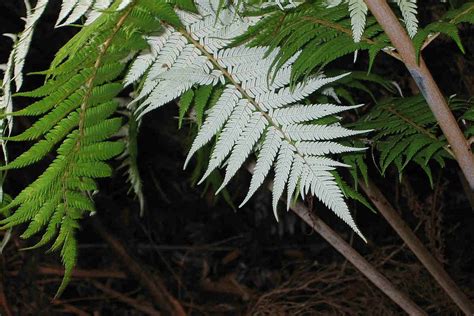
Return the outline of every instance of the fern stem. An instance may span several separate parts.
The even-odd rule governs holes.
[[[93,73],[86,83],[86,93],[82,102],[80,110],[81,110],[79,124],[79,131],[80,135],[76,144],[76,148],[79,149],[81,140],[83,138],[84,134],[85,117],[88,106],[88,102],[91,96],[94,87],[93,82],[97,75],[98,70],[102,63],[102,61],[114,38],[118,32],[125,22],[133,7],[134,2],[132,2],[118,21],[111,34],[107,40],[104,43],[100,49],[100,52],[96,61],[93,68],[94,68]]]
[[[417,63],[416,52],[413,43],[388,4],[385,0],[365,0],[370,10],[373,14],[388,36],[402,58],[403,61],[419,88],[431,109],[450,145],[454,153],[460,167],[469,183],[471,190],[474,190],[474,156],[469,145],[457,123],[455,118],[450,110],[445,98],[421,56]],[[462,309],[466,312],[474,313],[474,308],[472,309]]]
[[[403,220],[398,213],[390,204],[374,183],[370,181],[366,184],[364,180],[359,180],[359,185],[379,211],[387,221],[417,257],[424,266],[431,274],[438,283],[453,300],[466,313],[474,308],[466,295],[461,290],[447,273],[439,262],[433,256],[410,228]]]

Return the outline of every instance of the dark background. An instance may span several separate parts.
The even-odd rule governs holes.
[[[139,138],[139,159],[147,205],[144,217],[139,216],[138,203],[129,192],[121,171],[100,183],[101,191],[95,198],[98,212],[94,218],[86,218],[78,235],[79,245],[78,272],[61,299],[51,302],[61,279],[61,266],[57,255],[44,254],[47,248],[31,251],[18,251],[34,242],[20,240],[21,228],[14,229],[12,240],[0,260],[0,288],[13,315],[93,314],[138,315],[145,313],[136,306],[159,308],[148,288],[136,275],[128,274],[127,264],[111,247],[109,238],[122,245],[131,259],[157,283],[161,279],[168,290],[190,314],[266,314],[270,315],[299,314],[326,314],[397,315],[403,313],[363,277],[319,236],[312,231],[291,213],[281,213],[282,220],[278,223],[272,218],[270,193],[262,188],[244,208],[235,211],[221,198],[215,199],[213,192],[190,183],[192,168],[182,172],[182,164],[191,139],[191,130],[188,125],[177,131],[177,107],[173,104],[154,112],[144,119]],[[474,286],[474,251],[474,214],[463,194],[455,163],[450,163],[444,170],[435,170],[435,191],[430,190],[428,180],[417,168],[412,168],[400,184],[395,173],[389,173],[384,179],[374,173],[373,177],[422,240],[443,263],[452,277],[472,298]],[[456,315],[458,311],[400,240],[382,217],[354,204],[358,224],[370,241],[367,245],[351,234],[348,227],[318,204],[315,211],[400,288],[432,315]],[[456,50],[454,44],[443,38],[434,43],[425,53],[429,65],[446,94],[472,95],[474,79],[474,33],[471,27],[460,31],[468,52],[464,56]],[[26,72],[46,70],[55,52],[77,31],[73,27],[54,29],[60,1],[52,1],[35,32],[33,44],[27,57]],[[23,1],[5,0],[0,2],[0,33],[16,33],[22,31]],[[402,65],[380,55],[373,72],[393,78],[409,93],[413,86]],[[7,193],[16,194],[44,170],[44,162],[27,169],[9,173],[4,189]],[[232,180],[229,191],[236,204],[243,199],[249,182],[249,175],[242,171]],[[435,19],[444,6],[427,3],[422,5],[421,20],[428,21]],[[12,44],[7,37],[0,39],[0,63],[6,62]],[[43,77],[27,75],[23,90],[29,90],[42,84]],[[24,144],[9,144],[10,156],[15,157],[25,149]],[[20,118],[16,121],[14,134],[32,124],[28,119]],[[30,103],[28,99],[16,99],[16,110]]]

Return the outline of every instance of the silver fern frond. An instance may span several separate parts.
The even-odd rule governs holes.
[[[218,1],[201,0],[196,3],[200,15],[177,11],[186,28],[177,30],[169,26],[160,36],[147,39],[152,48],[136,58],[126,79],[127,85],[144,76],[143,88],[134,102],[139,104],[137,109],[140,116],[167,103],[197,85],[211,85],[224,84],[224,90],[214,106],[209,111],[190,149],[185,166],[196,152],[216,136],[217,141],[212,151],[207,170],[201,182],[217,168],[225,167],[225,176],[220,190],[228,183],[255,149],[257,144],[261,144],[248,193],[241,205],[245,204],[261,185],[273,166],[275,170],[273,197],[273,207],[276,216],[277,203],[287,186],[289,204],[296,188],[303,199],[309,194],[314,195],[319,199],[363,238],[352,217],[332,172],[338,167],[349,167],[325,155],[361,150],[341,145],[333,140],[366,132],[349,130],[338,124],[311,124],[314,120],[355,108],[331,104],[302,105],[300,102],[320,88],[343,77],[347,74],[329,78],[320,74],[290,87],[292,65],[297,55],[289,60],[273,74],[272,65],[278,48],[266,57],[267,47],[239,47],[225,48],[232,38],[243,33],[251,25],[256,22],[257,18],[242,18],[231,9],[223,9],[217,15]]]

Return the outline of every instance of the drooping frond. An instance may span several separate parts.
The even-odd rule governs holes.
[[[34,8],[27,7],[24,30],[18,35],[7,34],[13,41],[13,47],[4,70],[4,73],[1,87],[3,91],[3,97],[0,101],[0,108],[4,108],[7,112],[11,112],[13,107],[12,98],[12,82],[15,81],[16,90],[19,91],[23,83],[23,70],[26,58],[32,39],[35,27],[38,21],[46,8],[48,0],[39,0],[36,4]],[[12,127],[12,118],[8,119],[9,130],[11,131]]]
[[[337,123],[319,125],[317,120],[355,107],[347,107],[331,104],[319,104],[305,105],[301,103],[305,98],[325,85],[341,78],[345,75],[330,78],[323,75],[313,76],[290,87],[292,68],[299,54],[292,56],[270,77],[274,56],[279,53],[278,47],[267,57],[268,48],[238,46],[225,49],[231,38],[244,33],[250,25],[256,22],[254,18],[242,18],[231,9],[223,9],[217,15],[218,1],[202,1],[197,3],[200,16],[177,11],[186,28],[167,28],[159,37],[149,38],[151,52],[144,53],[132,66],[128,78],[138,78],[140,73],[145,73],[143,87],[134,103],[138,103],[138,112],[142,115],[182,95],[194,86],[208,86],[224,83],[224,88],[214,106],[210,108],[200,130],[193,143],[185,164],[186,166],[193,155],[217,135],[217,141],[212,152],[203,180],[219,167],[225,166],[225,176],[220,189],[224,188],[254,150],[257,144],[261,144],[249,192],[242,205],[252,196],[268,174],[272,166],[276,165],[274,201],[278,201],[286,185],[290,200],[296,188],[303,199],[308,194],[316,196],[355,231],[361,235],[353,220],[332,172],[337,167],[347,166],[327,156],[360,149],[338,145],[334,140],[364,132],[348,130]]]
[[[84,25],[88,25],[95,21],[105,10],[109,9],[114,2],[113,0],[63,0],[59,14],[56,24],[57,27],[62,26],[69,25],[75,22],[81,18],[85,16],[87,18]],[[122,10],[129,5],[133,1],[127,0],[119,0],[120,5],[114,9],[118,10],[118,11]]]
[[[38,247],[52,242],[51,250],[59,250],[65,269],[65,275],[58,293],[63,290],[69,279],[77,258],[77,250],[75,234],[79,226],[79,220],[87,214],[94,211],[94,205],[91,199],[91,192],[97,189],[96,179],[111,176],[112,170],[105,162],[123,152],[124,142],[109,140],[116,135],[122,124],[121,118],[113,117],[119,104],[114,99],[124,86],[118,81],[126,66],[126,62],[131,52],[140,50],[147,47],[142,35],[160,27],[159,22],[151,12],[156,8],[149,8],[151,2],[146,0],[134,0],[120,10],[121,1],[115,2],[107,13],[102,14],[96,21],[85,27],[58,52],[50,68],[43,73],[47,75],[46,84],[30,92],[17,94],[21,96],[42,98],[25,108],[9,114],[13,116],[20,115],[35,116],[39,119],[29,128],[20,134],[1,139],[11,141],[36,141],[29,149],[1,169],[6,170],[28,166],[42,159],[52,151],[56,150],[55,158],[42,174],[19,194],[3,210],[15,211],[10,216],[0,222],[5,229],[27,222],[27,228],[21,237],[28,238],[36,234],[42,234],[41,240],[33,247]],[[170,9],[159,17],[168,23],[178,20],[173,11]],[[158,1],[163,8],[167,3]]]

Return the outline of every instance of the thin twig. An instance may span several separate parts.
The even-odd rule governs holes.
[[[129,255],[124,246],[114,237],[109,233],[106,230],[96,217],[92,222],[95,229],[99,234],[109,245],[131,274],[146,288],[156,304],[160,306],[167,314],[171,315],[182,316],[186,315],[185,311],[177,299],[172,296],[167,289],[161,277],[155,274],[153,276],[143,269],[139,263]]]
[[[159,316],[161,314],[156,310],[155,310],[151,304],[133,299],[104,285],[98,282],[93,281],[92,284],[101,291],[115,299],[116,299],[125,303],[136,309],[136,310],[144,313],[147,315],[155,316]]]
[[[123,279],[127,279],[128,277],[124,272],[115,270],[108,270],[90,269],[86,270],[78,269],[74,269],[71,275],[72,278],[80,278],[91,279],[102,278]],[[46,266],[40,266],[37,270],[38,274],[44,275],[63,276],[64,274],[64,267]],[[13,271],[7,274],[11,276],[15,276],[19,275],[20,271]]]
[[[61,300],[57,299],[51,299],[52,304],[55,305],[62,306],[62,312],[79,316],[88,316],[89,314],[81,309],[77,307],[67,303]]]

